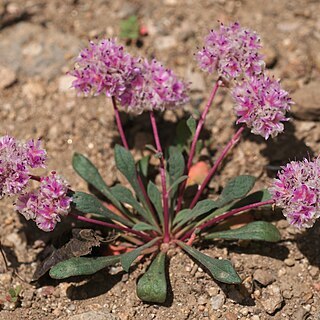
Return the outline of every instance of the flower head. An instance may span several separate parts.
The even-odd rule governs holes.
[[[48,231],[52,231],[55,227],[57,223],[61,220],[61,216],[67,215],[70,209],[72,198],[67,195],[68,190],[68,186],[65,180],[58,176],[55,172],[51,172],[51,175],[41,178],[40,182],[40,186],[37,190],[21,194],[18,199],[16,205],[16,210],[20,212],[27,220],[31,219],[35,221],[37,225],[41,230]]]
[[[78,92],[82,92],[87,95],[92,92],[97,95],[103,93],[110,97],[115,98],[121,108],[128,112],[138,114],[146,110],[161,109],[176,106],[185,103],[188,99],[186,92],[187,88],[186,84],[178,79],[176,75],[170,70],[163,67],[160,63],[155,60],[151,62],[133,57],[129,54],[125,52],[123,47],[116,44],[115,40],[103,40],[96,44],[90,41],[89,48],[82,50],[77,60],[77,66],[75,70],[69,73],[76,78],[73,82],[73,86]]]
[[[211,30],[209,34],[205,39],[205,46],[196,54],[196,58],[201,69],[210,73],[211,73],[217,70],[218,74],[228,79],[238,77],[245,74],[249,76],[261,73],[264,63],[262,57],[259,53],[259,49],[261,48],[260,39],[256,33],[248,29],[241,28],[238,22],[228,26],[220,25],[220,31]]]
[[[7,135],[0,138],[0,198],[5,195],[14,195],[20,193],[26,186],[30,178],[29,175],[29,169],[34,168],[43,167],[46,159],[46,151],[40,147],[40,141],[35,142],[32,140],[23,143],[10,136]]]
[[[279,81],[261,74],[260,76],[256,76],[245,79],[234,87],[232,94],[236,104],[235,107],[235,112],[239,118],[237,123],[245,123],[250,128],[252,133],[260,135],[267,139],[271,136],[274,137],[285,129],[282,122],[287,121],[285,114],[290,108],[292,102],[286,91],[281,88]]]
[[[311,227],[320,215],[320,183],[319,179],[320,173],[320,158],[313,161],[304,160],[299,162],[293,161],[287,164],[278,174],[277,179],[274,179],[273,186],[269,189],[277,205],[283,208],[283,213],[291,224],[300,228],[303,227]]]
[[[96,95],[103,93],[110,97],[112,96],[119,97],[136,78],[140,73],[138,59],[134,58],[124,50],[123,46],[117,45],[115,39],[106,39],[96,43],[90,41],[89,47],[81,51],[77,59],[77,66],[70,74],[76,78],[73,82],[73,86],[78,92],[82,92],[87,95],[90,93],[94,93]]]

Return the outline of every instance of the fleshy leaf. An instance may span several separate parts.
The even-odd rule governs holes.
[[[175,221],[174,219],[174,223],[177,223],[177,219],[179,221],[177,225],[177,228],[181,226],[185,223],[190,221],[218,207],[217,202],[209,199],[199,201],[191,211],[184,211],[183,214],[179,213],[177,215]]]
[[[116,207],[121,211],[123,210],[122,206],[118,200],[113,196],[108,187],[101,176],[98,170],[90,160],[83,155],[78,153],[73,154],[72,164],[74,169],[87,183],[91,185],[99,191],[112,202],[112,204]]]
[[[192,135],[190,129],[187,124],[187,122],[184,118],[183,120],[179,121],[176,127],[176,137],[175,142],[177,146],[180,150],[184,150],[186,147],[188,143],[188,142]]]
[[[86,213],[91,213],[99,215],[107,218],[111,220],[115,220],[124,224],[128,226],[132,226],[135,224],[134,223],[122,217],[121,217],[105,207],[95,196],[82,192],[75,192],[73,195],[72,202],[76,209],[81,212]]]
[[[152,225],[148,224],[144,222],[140,222],[136,224],[135,224],[133,228],[133,230],[142,231],[148,231],[152,230],[155,231],[159,231],[158,228]]]
[[[116,199],[123,203],[126,203],[132,206],[140,215],[146,219],[151,223],[153,223],[153,220],[149,221],[149,216],[146,211],[135,198],[132,193],[129,189],[119,184],[117,184],[117,185],[111,188],[112,195],[113,194],[116,198]]]
[[[116,264],[120,261],[121,255],[116,256],[96,257],[78,257],[63,261],[57,264],[51,268],[49,274],[51,278],[58,279],[64,279],[72,276],[91,275],[108,266]]]
[[[191,256],[195,259],[207,269],[213,277],[215,279],[221,282],[231,284],[238,284],[242,282],[240,278],[233,267],[230,261],[226,260],[215,259],[202,253],[195,249],[187,245],[183,242],[179,241],[178,245]]]
[[[158,238],[156,238],[151,241],[136,249],[121,256],[121,257],[120,261],[123,268],[126,272],[129,272],[129,269],[131,265],[138,256],[141,255],[141,252],[146,249],[150,247],[158,241]]]
[[[281,236],[278,230],[275,226],[270,223],[263,221],[255,221],[237,229],[231,230],[220,231],[211,233],[204,236],[205,239],[214,239],[218,238],[223,239],[232,239],[253,240],[258,240],[272,242],[276,242],[280,240]]]
[[[163,224],[163,214],[162,199],[161,194],[159,190],[155,184],[151,181],[149,181],[147,189],[148,197],[149,195],[150,200],[154,206],[158,215],[158,216],[162,226]]]
[[[174,183],[183,175],[185,167],[185,161],[183,156],[180,150],[176,147],[169,147],[168,171],[170,179],[170,185],[171,193],[172,197],[176,192],[178,185]]]
[[[248,195],[244,198],[240,200],[233,204],[232,209],[237,208],[238,208],[251,204],[266,201],[272,199],[272,197],[268,190],[267,189],[263,189],[258,191],[257,191]]]
[[[190,116],[187,121],[186,123],[192,135],[194,135],[196,130],[197,123],[195,119],[191,116]]]
[[[219,203],[219,207],[221,207],[228,203],[233,201],[237,199],[240,199],[247,195],[249,191],[253,188],[255,181],[255,177],[248,175],[240,175],[229,181],[223,190],[218,200],[216,201]]]
[[[164,252],[160,252],[157,256],[152,262],[150,266],[143,276],[139,279],[136,287],[138,297],[143,301],[147,302],[158,303],[164,303],[166,299],[167,295],[167,286],[166,267],[165,265],[166,261],[166,256]]]
[[[129,39],[134,40],[138,39],[139,35],[139,25],[137,17],[134,14],[126,19],[121,21],[120,24],[120,38],[125,39]]]
[[[141,173],[142,176],[146,178],[148,175],[148,170],[149,166],[150,156],[148,155],[143,157],[139,160],[137,165],[140,173]]]
[[[179,184],[189,178],[187,177],[189,176],[185,175],[178,178],[178,179],[173,182],[168,190],[168,192],[174,193],[177,188]]]

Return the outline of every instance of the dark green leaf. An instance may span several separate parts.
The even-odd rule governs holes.
[[[176,136],[175,143],[180,150],[182,150],[187,146],[188,142],[191,137],[191,132],[187,125],[186,120],[184,119],[180,121],[179,121],[177,126],[176,129]]]
[[[237,199],[240,199],[247,195],[248,192],[253,188],[255,181],[255,177],[247,175],[241,175],[236,177],[227,183],[221,194],[221,195],[217,201],[219,203],[219,207],[223,206],[228,203]]]
[[[137,17],[134,15],[133,15],[128,18],[120,22],[120,38],[125,39],[130,39],[134,40],[138,39],[139,35],[139,25]]]
[[[191,116],[190,116],[187,121],[186,123],[192,135],[196,134],[195,133],[197,124],[195,119]]]
[[[166,257],[165,253],[161,252],[157,256],[152,262],[150,266],[144,275],[138,280],[137,287],[137,295],[142,301],[156,303],[164,303],[166,299],[167,295],[167,281],[165,265],[166,261]]]
[[[181,217],[181,220],[179,216],[182,216],[182,214],[179,213],[177,216],[180,221],[177,225],[178,228],[187,222],[189,222],[194,219],[218,207],[217,202],[209,199],[199,201],[191,211],[185,211],[183,214],[183,218]],[[176,218],[175,221],[173,222],[176,222]]]
[[[120,261],[121,255],[116,256],[96,257],[78,257],[72,258],[68,260],[63,261],[57,264],[51,268],[49,273],[51,278],[58,279],[64,279],[73,276],[89,275],[93,274],[102,269],[108,266],[113,265]]]
[[[189,176],[185,175],[180,177],[176,180],[172,182],[174,183],[171,184],[169,190],[168,188],[168,192],[174,193],[174,192],[177,188],[181,182],[185,181],[185,180],[189,178],[187,177]]]
[[[163,224],[163,214],[162,199],[161,194],[159,190],[155,184],[151,181],[150,180],[148,184],[147,191],[148,195],[157,212],[157,213],[162,226]]]
[[[191,209],[187,208],[184,209],[178,212],[174,218],[173,222],[173,226],[174,225],[178,223],[183,220],[185,216],[189,216],[191,211],[192,211]]]
[[[141,158],[138,162],[138,166],[139,172],[140,172],[142,176],[146,178],[148,175],[148,170],[149,166],[150,156],[148,155],[149,156],[145,156]]]
[[[224,283],[233,284],[238,284],[242,282],[240,278],[233,267],[230,261],[226,260],[215,259],[202,253],[180,241],[178,243],[182,248],[185,251],[204,266],[216,280],[220,281]]]
[[[75,192],[73,195],[72,202],[77,210],[84,213],[91,213],[99,215],[107,218],[111,220],[115,220],[124,224],[128,226],[132,226],[135,224],[134,223],[124,218],[117,215],[110,210],[105,207],[95,196],[82,192]]]
[[[159,231],[158,228],[152,225],[150,225],[144,222],[140,222],[136,224],[135,224],[133,228],[133,230],[142,231],[148,231],[150,230]]]
[[[265,201],[270,200],[272,197],[268,190],[266,189],[262,189],[262,190],[255,192],[249,195],[233,204],[232,209],[237,208],[243,207],[247,205]]]
[[[280,240],[281,238],[280,234],[278,230],[275,226],[270,223],[262,221],[255,221],[237,229],[231,230],[222,231],[214,232],[204,236],[205,239],[213,239],[217,238],[224,239],[233,239],[254,240],[259,240],[263,241],[276,242]]]
[[[134,197],[131,191],[125,187],[119,184],[118,184],[110,189],[115,198],[121,202],[124,203],[131,205],[141,216],[147,219],[149,218],[149,217],[146,211]]]
[[[158,238],[156,238],[151,241],[136,249],[121,256],[120,262],[121,261],[122,268],[127,272],[129,272],[129,269],[131,265],[138,256],[141,255],[141,252],[146,249],[150,247],[158,241]]]
[[[150,211],[142,190],[138,182],[137,174],[134,159],[130,151],[121,146],[116,145],[114,150],[115,152],[115,159],[116,165],[119,171],[126,177],[128,181],[131,185],[140,201],[143,204],[148,216],[148,222],[152,223],[152,224],[156,223]]]
[[[83,155],[76,152],[73,157],[72,164],[74,169],[86,182],[94,187],[99,191],[106,197],[122,212],[123,209],[120,203],[111,193],[108,187],[101,176],[98,170],[90,160]]]

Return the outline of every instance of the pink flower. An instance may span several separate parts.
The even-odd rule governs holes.
[[[44,231],[52,231],[55,227],[57,223],[61,221],[61,216],[66,216],[70,210],[70,206],[72,199],[71,197],[67,195],[68,191],[68,186],[65,180],[60,177],[53,171],[49,176],[41,178],[40,186],[37,190],[30,192],[21,194],[18,199],[16,205],[16,210],[20,212],[27,220],[31,219],[34,220],[39,228]]]
[[[221,23],[219,31],[211,30],[209,34],[205,39],[205,46],[196,54],[196,58],[201,69],[210,73],[217,71],[219,75],[225,77],[226,79],[235,78],[244,75],[250,76],[261,73],[264,66],[264,63],[262,57],[259,53],[259,49],[261,48],[260,39],[256,33],[248,29],[241,28],[237,22],[226,27]]]
[[[232,93],[235,103],[235,112],[239,118],[237,123],[245,123],[250,128],[252,133],[263,136],[266,140],[270,136],[275,137],[276,135],[284,130],[283,122],[288,120],[285,115],[290,108],[292,102],[286,91],[282,89],[279,82],[262,74],[258,76],[253,76],[247,79],[244,79],[233,88]]]
[[[43,167],[46,159],[46,151],[40,147],[40,140],[35,143],[32,139],[26,143],[21,142],[10,136],[7,135],[0,138],[0,198],[5,195],[14,195],[20,193],[26,186],[30,178],[29,175],[29,171],[30,167],[33,168]]]
[[[269,189],[277,205],[283,208],[283,213],[287,218],[290,223],[300,228],[303,227],[311,227],[320,215],[320,183],[319,179],[320,173],[320,158],[313,161],[304,160],[299,162],[293,161],[286,165],[278,174],[277,179],[274,179],[273,186]]]

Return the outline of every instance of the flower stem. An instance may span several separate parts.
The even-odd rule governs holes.
[[[243,126],[238,129],[238,130],[225,147],[213,166],[210,170],[208,174],[197,192],[190,205],[191,210],[196,204],[203,191],[217,170],[219,166],[226,156],[227,154],[234,145],[238,142],[241,135],[245,127]]]
[[[122,123],[116,101],[114,95],[112,98],[113,107],[114,109],[116,122],[117,126],[122,142],[123,146],[128,150],[129,150],[129,148],[127,140],[124,131]],[[154,209],[147,194],[145,187],[140,176],[137,171],[137,173],[136,173],[139,185],[147,204],[154,219],[153,219],[156,224],[157,226],[158,224],[157,219],[155,214]]]
[[[143,233],[132,229],[127,227],[117,225],[117,224],[108,223],[106,222],[86,217],[72,213],[70,213],[71,216],[80,221],[82,221],[102,226],[119,230],[133,234],[147,241],[154,239]]]
[[[194,228],[184,235],[181,239],[181,241],[183,241],[187,239],[192,236],[192,235],[195,231],[196,230],[200,232],[201,231],[212,226],[217,223],[230,217],[238,213],[239,213],[256,208],[263,206],[268,205],[274,204],[274,199],[269,199],[271,200],[268,200],[251,204],[248,205],[240,208],[236,208],[223,214],[213,218],[210,220],[201,225]]]
[[[222,83],[220,79],[218,79],[215,84],[211,92],[207,103],[201,115],[201,116],[197,125],[196,131],[191,144],[190,151],[187,164],[187,173],[189,173],[189,171],[192,165],[192,163],[196,149],[197,143],[204,124],[205,120],[213,101],[218,89],[221,85]],[[184,181],[181,185],[179,191],[179,195],[177,203],[177,207],[176,212],[180,211],[182,205],[183,197],[186,186],[187,181]]]
[[[156,122],[154,112],[150,110],[150,118],[154,136],[157,151],[160,155],[160,172],[162,187],[162,198],[163,202],[164,218],[164,243],[168,243],[170,241],[169,226],[169,215],[168,194],[166,184],[166,172],[164,163],[164,159],[161,145],[160,141]]]

